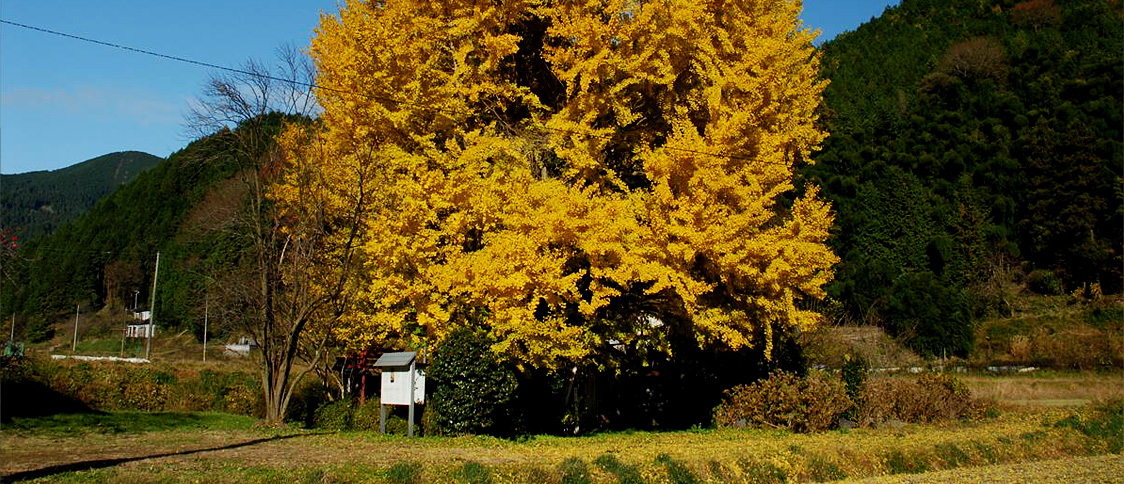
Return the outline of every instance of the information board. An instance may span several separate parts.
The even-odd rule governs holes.
[[[410,391],[409,378],[409,369],[393,370],[387,368],[382,370],[381,385],[381,404],[400,405],[409,405],[409,395]],[[414,388],[415,404],[424,404],[425,386],[425,378],[423,369],[415,369],[415,378]]]

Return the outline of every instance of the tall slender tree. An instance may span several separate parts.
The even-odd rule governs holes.
[[[244,249],[213,278],[221,289],[219,299],[226,319],[254,339],[260,350],[266,421],[281,424],[294,386],[318,364],[332,335],[326,329],[343,315],[351,298],[354,253],[363,230],[361,213],[368,205],[364,170],[343,174],[339,165],[333,176],[347,176],[357,198],[343,200],[330,198],[325,188],[329,182],[321,168],[333,156],[315,134],[321,127],[308,117],[317,107],[311,95],[312,69],[305,56],[293,49],[283,49],[277,69],[251,61],[237,74],[213,77],[193,116],[194,125],[204,131],[217,131],[224,148],[211,152],[218,157],[234,157],[242,169],[238,174],[247,194],[242,211],[221,227]],[[294,366],[303,358],[305,365],[294,372]]]

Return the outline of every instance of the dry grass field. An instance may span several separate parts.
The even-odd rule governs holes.
[[[1118,372],[1108,373],[1066,373],[1041,376],[1035,374],[1012,376],[967,376],[960,378],[971,390],[973,395],[982,398],[994,400],[1001,404],[1031,406],[1078,406],[1099,400],[1124,399],[1124,375]]]
[[[273,482],[361,482],[624,483],[637,484],[742,482],[749,483],[854,480],[890,476],[897,480],[871,482],[940,482],[942,476],[969,476],[1022,472],[1018,464],[1041,470],[1043,477],[1066,483],[1066,477],[1085,472],[1108,477],[1119,467],[1119,414],[1113,431],[1099,433],[1104,415],[1091,407],[1076,409],[1032,407],[984,421],[921,425],[899,425],[808,434],[751,430],[610,433],[583,437],[536,436],[517,441],[480,437],[429,437],[413,439],[362,432],[281,431],[256,429],[250,417],[189,414],[121,414],[112,422],[97,423],[109,416],[89,416],[69,422],[67,416],[20,421],[0,429],[0,469],[5,481],[106,483]],[[933,480],[901,480],[912,474],[933,475]],[[1117,455],[1089,461],[1071,458],[1112,454]]]

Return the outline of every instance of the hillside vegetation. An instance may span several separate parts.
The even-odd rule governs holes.
[[[1124,166],[1121,99],[1124,91],[1124,28],[1119,0],[952,1],[905,0],[876,19],[823,45],[823,77],[832,81],[825,92],[825,122],[832,135],[802,174],[834,202],[837,218],[832,245],[842,260],[828,292],[838,305],[833,315],[842,320],[879,325],[923,355],[968,355],[975,346],[973,324],[981,318],[1012,316],[1011,287],[1027,287],[1043,295],[1080,293],[1088,298],[1121,291],[1124,220],[1120,187]]]
[[[52,233],[60,227],[76,218],[94,206],[101,199],[134,179],[140,174],[163,161],[160,157],[137,151],[126,151],[103,155],[62,169],[50,171],[39,171],[10,175],[1,175],[0,209],[3,215],[2,228],[24,241],[40,236]]]
[[[73,311],[77,303],[86,311],[108,308],[131,308],[135,299],[143,310],[149,306],[156,253],[162,251],[160,282],[157,312],[164,326],[182,327],[186,319],[186,307],[194,302],[195,292],[189,282],[200,278],[186,261],[200,251],[200,239],[189,228],[190,213],[206,201],[210,192],[233,176],[234,168],[224,163],[218,135],[196,141],[99,201],[87,212],[48,235],[33,239],[23,245],[11,261],[5,261],[5,286],[0,301],[6,314],[17,313],[17,333],[32,341],[42,341],[52,336],[51,324],[62,310]],[[237,198],[216,203],[220,205],[229,201],[235,211],[242,202]],[[78,175],[93,168],[79,166],[72,173]],[[213,223],[221,209],[211,207],[214,211],[208,221]]]

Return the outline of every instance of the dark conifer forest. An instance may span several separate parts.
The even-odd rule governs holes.
[[[967,354],[972,347],[971,321],[1008,310],[997,286],[1012,267],[1025,274],[1032,289],[1048,294],[1077,291],[1120,292],[1124,232],[1121,190],[1124,157],[1121,96],[1124,91],[1124,33],[1120,1],[1096,0],[963,1],[905,0],[876,19],[823,45],[823,77],[829,79],[823,120],[831,135],[802,176],[821,186],[837,210],[836,235],[831,243],[843,260],[828,291],[845,317],[882,326],[924,355]]]
[[[0,175],[3,190],[0,199],[0,208],[3,212],[3,228],[19,239],[26,240],[52,233],[59,227],[89,210],[101,199],[134,179],[141,173],[158,164],[164,159],[143,152],[127,151],[103,155],[59,170],[31,172],[11,175]]]

